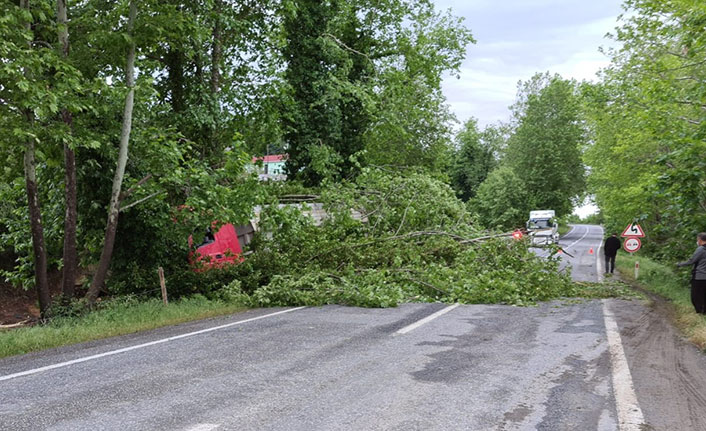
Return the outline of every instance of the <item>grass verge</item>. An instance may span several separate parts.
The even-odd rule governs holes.
[[[673,311],[675,324],[686,336],[692,342],[702,350],[706,350],[706,318],[702,315],[696,313],[691,302],[689,284],[687,275],[689,268],[677,272],[676,269],[644,257],[633,257],[620,253],[617,259],[616,266],[623,278],[643,289],[658,295],[667,300]],[[639,278],[635,281],[634,274],[635,260],[640,262]]]
[[[195,320],[234,313],[245,310],[242,305],[207,299],[198,296],[173,302],[165,307],[159,299],[142,302],[127,299],[116,300],[96,311],[77,317],[65,317],[53,319],[49,324],[9,330],[0,333],[0,358],[72,344],[138,332]]]

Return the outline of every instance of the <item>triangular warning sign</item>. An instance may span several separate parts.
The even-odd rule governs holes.
[[[626,227],[621,236],[624,237],[645,237],[645,234],[643,230],[639,224],[635,223],[631,223]]]

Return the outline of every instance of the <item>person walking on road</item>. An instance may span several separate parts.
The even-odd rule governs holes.
[[[615,263],[618,250],[621,248],[621,243],[617,236],[617,233],[613,233],[610,237],[605,240],[604,248],[605,258],[605,269],[606,273],[613,273],[615,268]]]
[[[697,313],[706,314],[706,232],[702,232],[697,235],[697,249],[688,261],[677,263],[678,267],[693,265],[691,283],[691,297],[692,303]]]

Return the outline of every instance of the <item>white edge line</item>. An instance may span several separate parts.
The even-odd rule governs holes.
[[[611,360],[613,390],[616,401],[616,408],[618,416],[618,427],[619,431],[638,431],[643,429],[644,421],[644,417],[637,400],[628,364],[625,355],[617,325],[613,313],[609,310],[606,299],[602,300],[604,319]]]
[[[97,359],[163,343],[210,332],[242,324],[306,308],[307,307],[297,307],[294,308],[251,318],[214,327],[192,332],[157,340],[141,344],[115,350],[59,363],[20,372],[3,376],[0,376],[0,381],[3,381],[64,367],[75,364]]]
[[[435,319],[461,305],[457,303],[449,306],[430,315],[422,319],[399,330],[392,335],[400,335],[405,334]]]
[[[571,234],[576,227],[577,226],[573,224],[570,226],[571,228],[567,233],[562,236],[566,237],[564,236],[569,236],[569,234]]]
[[[187,429],[187,431],[210,431],[215,429],[219,427],[221,425],[215,424],[200,424],[196,425],[191,428]]]
[[[597,281],[598,283],[602,283],[604,280],[603,274],[604,272],[602,268],[602,260],[600,257],[604,242],[603,239],[605,235],[604,229],[601,227],[601,241],[596,254],[596,259]]]

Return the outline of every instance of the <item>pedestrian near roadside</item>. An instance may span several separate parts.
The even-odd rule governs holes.
[[[678,267],[693,265],[691,281],[691,297],[692,303],[697,313],[706,314],[706,232],[702,232],[697,235],[697,249],[688,261],[677,263]]]
[[[613,273],[614,271],[616,258],[618,250],[621,248],[621,243],[617,236],[617,233],[613,233],[610,237],[605,240],[604,248],[605,260],[605,269],[606,273]]]

